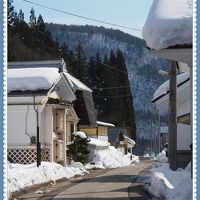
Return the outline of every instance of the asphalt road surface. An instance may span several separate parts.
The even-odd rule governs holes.
[[[97,170],[92,171],[88,174],[80,177],[72,178],[70,180],[66,180],[59,183],[53,184],[45,187],[41,187],[35,190],[30,191],[27,193],[25,193],[19,197],[16,197],[17,200],[21,199],[34,200],[51,200],[49,199],[58,200],[95,200],[99,199],[106,200],[110,200],[114,199],[121,200],[147,200],[152,198],[145,191],[139,180],[140,180],[146,177],[146,174],[151,167],[153,161],[147,160],[142,160],[134,166],[113,169]]]

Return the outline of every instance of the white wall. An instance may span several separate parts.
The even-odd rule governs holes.
[[[41,136],[41,140],[42,144],[44,144],[48,146],[51,146],[52,145],[52,141],[53,125],[53,109],[52,105],[46,105],[43,112],[42,111],[41,118],[41,134],[42,132]]]
[[[177,88],[177,111],[179,111],[184,104],[190,104],[191,97],[190,88],[190,81],[187,81],[187,82]],[[155,102],[157,106],[161,109],[166,110],[168,110],[169,96],[169,94],[166,95],[160,99]]]
[[[191,126],[189,125],[187,125],[179,123],[177,125],[177,150],[191,150],[189,146],[190,145],[192,141],[191,134]]]
[[[36,136],[36,114],[34,110],[33,111],[33,106],[21,105],[9,105],[8,108],[8,145],[29,145],[30,143],[30,138],[24,133],[26,132],[31,136]]]
[[[98,139],[101,140],[108,142],[108,136],[98,136]]]

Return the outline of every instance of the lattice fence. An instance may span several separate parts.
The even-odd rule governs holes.
[[[48,148],[42,148],[42,153],[41,151],[42,157],[42,161],[46,161],[50,162],[50,149]]]
[[[26,164],[30,164],[36,161],[37,154],[36,153],[36,147],[29,147],[25,146],[27,147],[8,147],[8,159],[11,163]],[[48,148],[42,148],[42,153],[41,151],[42,157],[42,161],[50,161],[50,149]]]

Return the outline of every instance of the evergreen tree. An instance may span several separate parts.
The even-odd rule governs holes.
[[[82,46],[80,42],[79,43],[76,49],[75,50],[75,65],[74,69],[76,70],[73,70],[76,77],[80,79],[81,81],[87,85],[89,84],[89,67],[87,62],[85,53]]]
[[[88,142],[91,141],[87,138],[82,138],[78,135],[74,137],[74,139],[73,143],[68,146],[69,149],[69,153],[72,158],[75,162],[80,162],[84,164],[88,162],[89,155],[90,151],[88,149]]]
[[[8,13],[7,18],[8,24],[8,28],[12,28],[11,27],[13,23],[14,13],[14,6],[12,5],[13,1],[14,0],[8,0],[7,11]]]
[[[44,22],[43,17],[40,15],[39,14],[36,25],[37,30],[42,31],[40,32],[46,33],[46,26]]]
[[[18,16],[19,22],[24,22],[24,13],[20,8]]]
[[[102,116],[104,112],[105,108],[105,99],[103,98],[105,95],[105,90],[103,89],[101,89],[105,87],[105,67],[98,52],[97,51],[95,58],[92,56],[90,59],[90,64],[89,62],[91,77],[91,87],[94,88],[93,95],[95,106],[95,107],[97,110],[98,119],[102,119]]]
[[[121,114],[122,119],[124,119],[124,125],[129,128],[129,137],[133,138],[131,139],[136,139],[136,132],[135,117],[133,103],[133,101],[130,87],[126,87],[121,89],[120,94],[124,96],[124,98],[121,98],[119,103],[120,107],[120,110],[124,110],[123,111]],[[116,54],[116,60],[119,67],[117,68],[125,73],[123,75],[119,76],[119,86],[124,86],[122,85],[129,86],[130,86],[128,76],[127,69],[124,57],[122,51],[118,49]],[[125,74],[126,72],[127,74]]]
[[[61,46],[59,48],[59,53],[62,58],[66,60],[65,61],[66,63],[69,55],[69,49],[66,43],[67,42],[63,42]]]
[[[67,66],[68,68],[69,66],[69,60],[68,62],[69,56],[69,49],[66,42],[63,42],[61,46],[59,48],[59,56],[64,59]]]
[[[36,21],[35,10],[32,8],[31,8],[29,22],[30,28],[34,28],[36,25]]]

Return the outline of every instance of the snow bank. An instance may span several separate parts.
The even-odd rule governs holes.
[[[15,192],[32,185],[39,184],[51,181],[55,181],[59,179],[65,178],[69,178],[75,175],[82,175],[87,172],[83,165],[80,163],[72,162],[71,166],[63,167],[62,165],[55,163],[46,162],[42,162],[40,167],[38,168],[35,163],[27,165],[15,164],[8,164],[8,178],[7,185],[9,197],[12,192]]]
[[[168,48],[166,47],[177,45],[192,44],[192,0],[175,0],[171,1],[167,0],[154,0],[151,8],[149,12],[148,17],[145,24],[143,28],[143,37],[146,42],[148,47],[152,49],[157,49],[155,50],[161,49]]]
[[[83,139],[87,138],[86,134],[84,132],[78,131],[79,132],[74,132],[73,134],[74,136],[78,136]]]
[[[151,154],[146,153],[143,155],[143,157],[148,158],[152,157],[149,155]]]
[[[111,168],[124,167],[130,165],[130,164],[139,162],[139,160],[138,156],[136,156],[132,155],[132,161],[130,158],[130,154],[125,155],[112,146],[111,146],[106,149],[100,150],[96,150],[95,155],[92,161],[91,160],[92,165],[90,164],[89,164],[85,166],[87,169],[92,168]]]
[[[110,145],[110,143],[105,141],[93,138],[89,138],[89,140],[90,140],[88,144],[101,147],[109,147]]]
[[[161,162],[168,162],[168,158],[166,156],[166,152],[164,150],[158,154],[155,160]]]
[[[173,171],[169,169],[169,165],[166,163],[160,163],[152,169],[151,182],[151,187],[150,185],[149,190],[154,196],[167,200],[191,200],[192,198],[192,188],[191,169],[191,164],[187,165],[189,166],[184,169],[186,170],[180,169],[176,171]]]
[[[163,95],[167,94],[167,93],[169,90],[169,80],[160,85],[158,89],[156,90],[154,94],[153,99],[152,101]],[[181,84],[182,83],[188,79],[189,79],[190,75],[189,77],[189,73],[185,72],[186,73],[183,73],[177,76],[177,85]]]
[[[8,69],[8,92],[13,91],[32,91],[50,89],[58,80],[60,76],[60,75],[57,68],[20,68],[16,69]]]

